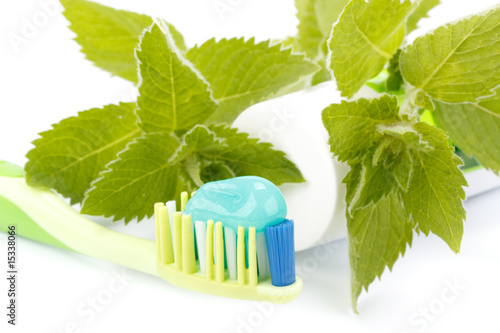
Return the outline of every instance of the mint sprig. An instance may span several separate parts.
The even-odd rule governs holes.
[[[266,42],[257,44],[239,39],[216,42],[212,40],[199,47],[191,49],[189,56],[196,62],[196,66],[188,60],[184,51],[180,49],[177,33],[167,22],[158,19],[139,34],[135,62],[139,94],[137,103],[124,103],[86,111],[55,125],[53,130],[42,133],[42,138],[35,141],[35,149],[28,153],[27,178],[30,185],[53,188],[76,203],[83,202],[82,213],[93,215],[113,216],[114,220],[124,219],[125,223],[152,215],[154,202],[177,198],[180,192],[193,190],[205,182],[243,175],[255,175],[265,177],[277,184],[304,181],[299,169],[281,152],[274,150],[270,144],[259,142],[225,124],[207,126],[203,125],[212,114],[219,111],[219,121],[225,122],[235,118],[239,113],[252,104],[278,94],[288,87],[295,86],[318,69],[315,64],[279,45]],[[102,33],[107,33],[120,44],[122,29],[110,29],[108,20],[124,22],[138,14],[116,10],[86,1],[66,2],[66,11],[85,11],[103,18]],[[133,52],[128,44],[119,48],[123,55]],[[92,27],[85,41],[92,41],[96,28]],[[103,61],[111,55],[100,49],[100,56]],[[234,57],[244,54],[247,62],[243,64]],[[213,59],[211,51],[222,56]],[[197,67],[201,68],[211,82],[207,80]]]
[[[332,105],[323,111],[323,122],[330,135],[331,151],[342,161],[346,161],[351,166],[351,170],[344,180],[347,188],[346,201],[350,252],[353,306],[356,311],[358,298],[363,288],[367,290],[370,283],[382,274],[386,265],[391,269],[400,254],[404,253],[407,244],[411,244],[412,230],[418,230],[426,234],[432,232],[445,240],[453,251],[458,252],[462,236],[465,213],[462,204],[465,195],[462,187],[467,184],[459,167],[463,163],[454,153],[443,131],[426,124],[409,119],[399,112],[398,98],[382,95],[379,99],[369,100],[364,99]]]
[[[437,1],[419,1],[411,5],[405,1],[379,0],[362,1],[352,0],[346,7],[338,22],[333,28],[330,40],[329,63],[342,93],[350,97],[371,77],[387,66],[385,90],[396,97],[385,94],[374,100],[361,99],[332,105],[323,110],[323,122],[330,135],[330,143],[333,154],[350,165],[351,171],[344,180],[347,188],[346,200],[352,274],[352,288],[353,306],[356,311],[358,297],[387,267],[392,268],[399,255],[404,253],[407,244],[411,244],[412,229],[427,235],[432,232],[444,240],[454,252],[459,252],[466,212],[463,207],[465,179],[460,167],[464,162],[455,155],[448,136],[466,153],[474,155],[488,168],[498,171],[500,155],[494,153],[500,141],[497,88],[500,83],[498,72],[499,7],[448,25],[416,39],[414,43],[398,50],[394,47],[404,39],[405,25],[410,31]],[[366,34],[362,28],[380,25],[373,13],[397,13],[393,21]],[[434,117],[441,129],[419,121],[422,108],[433,111]],[[357,36],[363,40],[357,49],[347,43],[347,35],[354,42]]]

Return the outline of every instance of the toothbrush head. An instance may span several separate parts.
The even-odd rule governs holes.
[[[283,197],[275,185],[261,177],[240,177],[206,184],[197,191],[192,193],[189,200],[187,191],[181,194],[180,211],[176,211],[176,201],[155,204],[156,239],[157,245],[157,268],[160,276],[174,285],[201,292],[232,298],[266,301],[277,303],[289,302],[296,298],[302,289],[302,280],[295,276],[295,267],[293,221],[286,219],[286,205]]]

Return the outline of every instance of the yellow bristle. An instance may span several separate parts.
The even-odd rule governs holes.
[[[157,257],[160,258],[161,256],[161,246],[160,231],[159,224],[160,226],[159,219],[158,208],[165,205],[163,204],[165,203],[159,202],[154,204],[155,225],[155,233],[157,249]]]
[[[188,192],[185,192],[185,191],[181,193],[181,211],[184,211],[187,204],[188,198]]]
[[[157,211],[159,222],[160,241],[161,247],[161,262],[164,264],[169,264],[174,262],[174,256],[172,242],[171,231],[168,208],[165,206],[160,206]]]
[[[238,227],[237,244],[237,266],[238,280],[238,284],[241,286],[245,284],[245,276],[246,272],[245,261],[245,235],[244,228],[242,227]]]
[[[186,274],[191,274],[196,272],[196,264],[194,242],[194,238],[192,221],[190,215],[184,215],[182,219],[182,252],[183,272]]]
[[[248,238],[249,246],[248,244],[249,251],[248,255],[249,267],[249,285],[252,286],[256,286],[258,282],[257,268],[256,245],[256,230],[254,227],[250,227],[248,231],[249,233]]]

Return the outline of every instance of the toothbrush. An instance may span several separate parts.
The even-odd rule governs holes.
[[[139,271],[158,276],[177,286],[209,294],[232,298],[283,303],[291,301],[297,297],[302,288],[302,280],[295,276],[293,237],[293,222],[286,219],[263,222],[254,226],[250,223],[235,225],[228,221],[220,221],[215,213],[212,220],[199,220],[201,210],[196,210],[196,204],[206,191],[203,186],[216,188],[236,181],[230,180],[204,184],[188,201],[188,192],[181,193],[181,209],[192,209],[193,215],[176,210],[176,201],[154,204],[156,241],[135,237],[110,230],[89,220],[74,210],[57,195],[48,190],[29,187],[25,182],[23,169],[14,165],[0,160],[0,230],[6,232],[9,225],[15,225],[18,235],[51,245],[122,265]],[[284,201],[278,189],[267,180],[256,177],[240,177],[240,181],[261,182],[273,190],[275,195]],[[218,205],[218,212],[232,209]]]

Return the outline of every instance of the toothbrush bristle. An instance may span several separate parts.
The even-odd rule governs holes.
[[[175,212],[173,215],[173,231],[172,236],[174,255],[174,263],[177,270],[182,270],[182,212]]]
[[[279,224],[273,226],[267,227],[265,231],[269,262],[270,272],[272,284],[275,286],[286,286],[295,282],[295,263],[294,240],[294,227],[293,220],[286,220]]]
[[[174,258],[172,242],[171,230],[168,209],[166,206],[159,206],[158,209],[159,236],[160,245],[160,254],[162,263],[167,264],[174,262]]]
[[[173,214],[177,211],[176,208],[176,202],[175,200],[171,200],[166,203],[166,206],[168,209],[169,218],[171,230],[171,234],[173,234]]]
[[[215,253],[216,256],[215,261],[215,273],[217,282],[223,282],[225,279],[225,269],[224,271],[225,265],[224,247],[223,230],[222,223],[219,221],[215,223],[215,242],[216,246]]]
[[[188,198],[188,192],[185,192],[185,191],[181,193],[181,211],[184,211],[187,204]]]
[[[200,266],[200,270],[202,274],[206,274],[206,233],[207,223],[203,221],[196,221],[195,224],[195,229],[197,245],[198,257]]]
[[[224,227],[220,221],[191,221],[191,216],[176,210],[176,200],[171,200],[165,204],[161,203],[155,205],[155,219],[157,236],[159,261],[166,265],[173,264],[174,269],[190,275],[198,271],[208,279],[221,283],[227,279],[236,282],[240,285],[256,286],[259,280],[266,280],[270,275],[272,286],[286,286],[295,282],[295,265],[293,220],[287,220],[258,232],[254,227],[245,228],[239,225],[237,232],[230,227]],[[188,197],[187,191],[181,194],[181,208],[185,208]]]
[[[186,274],[190,274],[195,273],[197,269],[196,265],[196,261],[194,241],[193,225],[190,215],[182,215],[182,258],[183,272]]]
[[[234,281],[237,277],[236,253],[236,235],[233,229],[229,227],[224,227],[225,246],[227,267],[229,274],[229,278]]]
[[[258,232],[256,236],[257,252],[257,259],[259,278],[260,280],[264,280],[268,277],[269,271],[269,265],[267,248],[265,234],[264,232]]]

